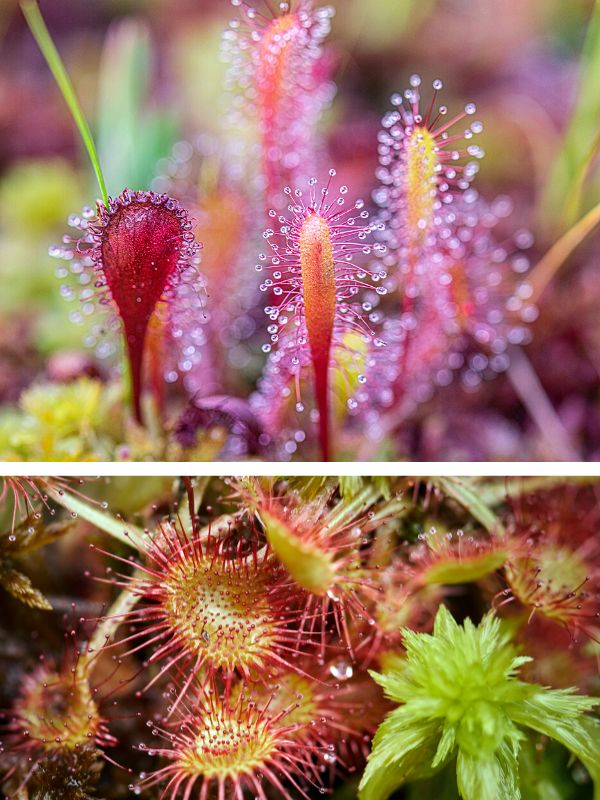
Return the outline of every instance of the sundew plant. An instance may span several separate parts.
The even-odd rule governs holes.
[[[156,478],[3,478],[0,511],[0,784],[4,797],[23,800],[117,798],[309,800],[313,798],[500,800],[593,800],[600,793],[600,742],[598,648],[600,629],[600,498],[597,479],[537,478],[480,479],[404,478]]]
[[[382,459],[593,458],[597,452],[597,280],[585,263],[569,273],[569,257],[600,219],[595,193],[597,95],[591,81],[600,48],[598,8],[586,14],[559,7],[551,36],[563,19],[576,28],[580,48],[564,53],[512,7],[501,12],[539,52],[518,51],[523,62],[494,83],[491,65],[471,64],[461,48],[484,47],[485,23],[478,17],[455,41],[460,22],[440,3],[407,3],[407,19],[388,0],[378,0],[363,21],[359,3],[322,4],[316,0],[216,0],[195,11],[211,23],[196,45],[185,39],[185,4],[176,3],[144,19],[116,21],[102,41],[100,66],[85,59],[85,81],[50,4],[22,0],[16,25],[67,136],[77,130],[97,180],[47,241],[57,281],[47,292],[65,299],[45,322],[23,324],[36,330],[36,367],[18,370],[19,344],[13,354],[0,419],[0,454],[7,459],[36,460]],[[184,72],[180,85],[151,66],[153,52]],[[99,110],[94,116],[89,86],[99,81]],[[385,21],[398,33],[397,45],[386,44]],[[443,29],[446,50],[435,53]],[[423,31],[417,45],[410,25]]]

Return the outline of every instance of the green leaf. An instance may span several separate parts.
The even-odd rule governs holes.
[[[516,676],[520,667],[531,659],[519,655],[506,627],[492,611],[477,626],[468,618],[460,626],[443,604],[437,612],[432,635],[402,630],[406,655],[404,659],[387,660],[384,674],[370,673],[388,698],[400,704],[386,719],[377,732],[361,788],[367,798],[382,800],[406,781],[444,767],[456,754],[456,774],[459,791],[464,800],[515,800],[520,797],[518,759],[521,743],[527,739],[523,728],[533,729],[559,742],[582,761],[595,780],[600,776],[600,727],[584,715],[597,704],[597,699],[574,694],[574,690],[553,690],[522,681]]]
[[[309,503],[315,501],[320,495],[329,493],[335,489],[336,479],[332,477],[318,476],[313,476],[309,477],[299,476],[292,477],[286,476],[278,476],[275,480],[285,480],[290,487],[299,493],[302,499]]]
[[[442,735],[440,740],[431,767],[436,768],[445,763],[453,751],[456,745],[456,730],[454,725],[445,725]]]
[[[106,645],[115,634],[120,625],[127,619],[127,615],[136,605],[139,601],[141,596],[124,589],[118,596],[106,614],[97,626],[81,658],[81,666],[84,662],[93,660],[100,649]],[[139,570],[132,576],[134,580],[143,578],[143,573]]]
[[[470,512],[474,518],[480,522],[489,532],[498,535],[505,535],[505,528],[492,509],[483,502],[478,493],[476,488],[468,479],[451,477],[433,477],[428,479],[445,494],[451,497]]]
[[[518,771],[518,762],[515,752],[508,745],[503,744],[495,756],[488,758],[481,758],[459,751],[457,759],[457,783],[461,797],[465,800],[519,800],[521,796],[519,788]]]
[[[100,510],[68,492],[61,490],[52,489],[48,493],[53,500],[76,515],[84,519],[128,546],[137,548],[136,541],[140,542],[145,536],[144,531],[131,523],[120,520]],[[134,537],[125,534],[134,533]]]
[[[460,627],[446,606],[442,604],[438,609],[434,623],[434,628],[433,635],[436,637],[442,637],[451,640],[457,635]],[[426,640],[419,638],[418,634],[413,637],[413,646],[417,646],[421,642]]]
[[[503,550],[494,550],[468,556],[462,556],[459,561],[438,562],[433,564],[422,572],[421,579],[424,584],[453,585],[457,584],[475,582],[501,568],[507,559],[507,552]]]
[[[335,576],[335,570],[332,553],[321,549],[300,539],[285,521],[272,514],[265,509],[260,509],[259,516],[264,528],[266,537],[272,549],[296,583],[308,591],[315,592],[320,595],[324,594],[333,583]]]
[[[439,731],[438,721],[425,720],[411,725],[396,711],[389,714],[377,731],[369,759],[359,787],[359,799],[364,800],[384,800],[410,778],[424,777],[432,772],[430,765],[435,753]]]
[[[540,297],[548,286],[558,271],[584,239],[600,224],[600,203],[596,203],[592,209],[568,229],[552,246],[536,264],[530,272],[528,281],[532,289],[531,297],[534,302],[538,302]]]
[[[509,477],[487,481],[483,484],[478,486],[477,493],[484,504],[492,508],[502,503],[508,498],[514,498],[538,491],[550,490],[567,485],[592,485],[600,483],[600,476],[571,476],[567,477],[558,475],[554,476]]]
[[[362,477],[358,476],[340,476],[339,479],[340,492],[345,499],[351,499],[367,485],[372,486],[385,500],[389,500],[392,496],[391,479],[387,477],[383,476]]]
[[[456,764],[457,782],[460,795],[465,800],[501,800],[500,790],[501,784],[500,768],[496,758],[478,758],[459,750]]]
[[[544,689],[540,687],[540,691],[526,700],[510,708],[511,718],[517,723],[537,731],[559,742],[588,766],[596,774],[600,773],[600,725],[591,726],[586,723],[583,714],[598,704],[598,699],[573,694],[574,690],[556,690]]]
[[[598,760],[600,752],[600,719],[587,716],[580,719],[580,724],[588,735],[588,741],[593,751],[591,759],[584,753],[580,754],[580,759],[590,774],[594,785],[594,800],[600,800],[600,768],[598,765]]]

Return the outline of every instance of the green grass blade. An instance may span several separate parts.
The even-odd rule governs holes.
[[[104,204],[108,207],[108,196],[104,179],[93,138],[88,124],[84,116],[73,86],[43,18],[36,0],[22,0],[20,6],[29,27],[51,71],[75,122],[89,157],[97,179]]]
[[[572,191],[579,192],[583,187],[573,189],[573,184],[579,181],[583,183],[588,173],[590,164],[586,164],[594,150],[594,143],[599,135],[600,101],[600,93],[598,89],[598,76],[600,69],[600,0],[595,0],[588,27],[580,64],[580,79],[577,101],[555,163],[549,173],[547,182],[541,199],[540,220],[545,230],[550,232],[558,225],[564,228],[575,221],[581,198],[571,196]]]

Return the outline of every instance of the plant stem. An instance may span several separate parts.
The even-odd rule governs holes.
[[[20,7],[30,29],[49,67],[71,113],[89,157],[96,176],[104,204],[108,208],[109,200],[104,179],[96,149],[89,126],[85,118],[71,81],[61,58],[46,25],[36,0],[21,0]]]
[[[96,654],[110,639],[116,632],[120,624],[124,623],[124,615],[133,609],[140,599],[140,595],[135,594],[128,590],[123,590],[118,596],[94,632],[90,640],[85,654],[88,660],[94,658]]]
[[[530,283],[533,290],[532,301],[536,303],[562,265],[575,249],[592,231],[600,222],[600,202],[582,218],[561,237],[548,251],[536,265],[530,273]]]
[[[557,475],[555,476],[541,476],[509,477],[493,482],[487,482],[477,488],[477,493],[481,500],[489,506],[495,506],[503,503],[506,499],[518,497],[531,492],[556,489],[561,486],[582,486],[600,484],[600,476],[563,476]]]
[[[329,391],[329,355],[324,359],[317,358],[313,355],[314,366],[315,388],[316,401],[319,414],[319,442],[322,462],[327,462],[331,461]]]
[[[136,539],[142,540],[144,536],[144,531],[132,524],[116,518],[95,508],[69,493],[63,490],[51,489],[49,493],[53,500],[119,541],[133,548],[137,548]],[[127,531],[135,533],[134,537],[126,535]]]

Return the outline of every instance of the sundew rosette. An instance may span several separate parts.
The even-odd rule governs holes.
[[[368,754],[368,743],[388,708],[381,691],[362,671],[355,675],[353,668],[345,657],[337,655],[315,664],[308,661],[302,661],[303,675],[295,671],[283,670],[276,674],[271,685],[256,686],[252,698],[259,708],[268,704],[268,715],[274,717],[285,711],[286,724],[296,726],[290,735],[303,746],[310,749],[322,763],[320,768],[331,784],[336,777],[346,778],[363,768]],[[243,694],[245,687],[239,683],[232,692],[233,700]]]
[[[299,796],[309,800],[311,790],[324,793],[319,761],[325,751],[313,740],[305,740],[300,734],[307,723],[298,720],[297,709],[301,702],[295,697],[288,706],[275,709],[272,696],[256,699],[247,691],[242,691],[231,697],[224,696],[213,688],[200,688],[180,705],[172,722],[167,726],[153,725],[153,733],[159,741],[157,746],[141,747],[167,763],[143,777],[136,791],[160,784],[164,786],[161,797],[206,800],[210,798],[243,800],[249,793],[260,800],[267,800],[270,787],[287,800]]]
[[[333,98],[335,87],[330,78],[331,60],[322,45],[331,30],[332,6],[316,7],[312,0],[295,0],[291,2],[266,2],[254,5],[244,0],[232,0],[232,4],[242,12],[241,18],[232,20],[224,38],[224,51],[230,65],[226,87],[238,95],[230,116],[232,129],[249,131],[251,139],[256,140],[256,151],[260,166],[260,184],[268,203],[277,204],[282,199],[281,190],[288,183],[296,184],[314,172],[322,145],[318,132],[318,123],[324,110]]]
[[[162,404],[162,378],[173,383],[179,374],[191,371],[195,359],[202,357],[198,349],[183,351],[182,335],[190,317],[199,325],[203,315],[204,280],[199,271],[199,250],[187,212],[177,201],[167,195],[149,191],[136,192],[126,189],[116,198],[110,198],[108,206],[98,203],[96,214],[87,207],[80,216],[74,215],[68,221],[78,234],[64,236],[62,245],[50,249],[51,255],[67,261],[69,266],[58,268],[59,278],[75,276],[80,284],[79,292],[69,283],[64,283],[61,292],[69,300],[78,300],[80,305],[71,315],[76,322],[96,313],[99,305],[108,311],[104,322],[96,325],[87,343],[95,346],[99,357],[111,356],[117,347],[102,334],[122,329],[131,382],[133,410],[138,423],[142,421],[142,392],[148,384],[159,409]]]
[[[600,634],[600,543],[598,536],[599,513],[596,502],[581,492],[574,491],[570,488],[556,493],[539,492],[522,499],[511,500],[512,512],[509,522],[509,553],[503,575],[508,588],[498,595],[498,603],[517,613],[524,608],[530,622],[534,618],[542,618],[568,631],[572,644],[587,640],[597,641]]]
[[[114,740],[109,734],[104,721],[100,716],[87,676],[77,669],[57,671],[50,665],[40,665],[35,672],[25,677],[21,689],[21,693],[15,705],[10,731],[15,740],[15,748],[24,749],[40,758],[43,752],[57,750],[75,750],[92,742],[100,745],[113,744]]]
[[[132,632],[117,643],[127,656],[146,649],[150,651],[147,663],[150,669],[144,692],[162,678],[176,670],[187,675],[178,703],[196,677],[220,678],[228,687],[238,674],[250,682],[269,681],[273,671],[280,667],[293,668],[301,647],[312,648],[311,637],[307,634],[300,643],[294,628],[302,615],[298,609],[304,596],[292,583],[267,546],[253,533],[246,539],[242,533],[233,529],[227,534],[213,534],[209,531],[186,530],[181,522],[161,524],[154,537],[137,542],[144,559],[134,576],[118,575],[111,579],[118,586],[129,591],[140,599],[137,607],[122,616],[132,627]],[[117,561],[130,563],[116,555],[108,554]]]
[[[11,710],[5,713],[7,720],[1,727],[2,780],[9,781],[16,786],[15,797],[27,789],[23,788],[36,773],[44,775],[44,768],[53,764],[59,773],[62,764],[74,779],[96,762],[100,756],[112,761],[104,751],[119,744],[108,727],[111,721],[105,714],[110,693],[107,686],[115,677],[120,661],[99,684],[92,680],[94,670],[104,652],[103,646],[94,649],[89,642],[79,641],[73,629],[65,638],[65,646],[60,663],[41,654],[37,668],[23,675]]]
[[[342,186],[337,197],[330,197],[331,182],[336,173],[331,169],[328,183],[319,190],[316,179],[310,179],[307,195],[301,190],[284,189],[292,201],[288,208],[289,217],[272,210],[268,213],[279,227],[267,229],[264,234],[272,254],[261,254],[256,270],[268,273],[260,288],[272,298],[264,310],[269,319],[270,342],[263,346],[263,352],[271,354],[254,404],[259,413],[263,409],[262,421],[268,432],[278,433],[271,424],[274,409],[261,404],[261,395],[282,394],[290,382],[294,384],[297,412],[301,415],[307,411],[301,391],[304,373],[309,370],[316,412],[313,416],[318,425],[318,440],[323,459],[328,460],[331,454],[330,421],[332,398],[332,374],[343,365],[344,354],[348,354],[359,372],[365,348],[385,346],[383,340],[376,336],[371,320],[379,319],[372,312],[379,299],[388,290],[380,283],[386,274],[377,267],[372,271],[368,264],[373,249],[381,253],[386,248],[369,240],[374,226],[368,223],[369,215],[362,200],[358,200],[349,208],[345,208],[348,187]],[[349,408],[355,408],[355,401],[351,396],[348,400]],[[365,378],[359,374],[358,380],[361,384]],[[361,303],[360,294],[368,294]]]

